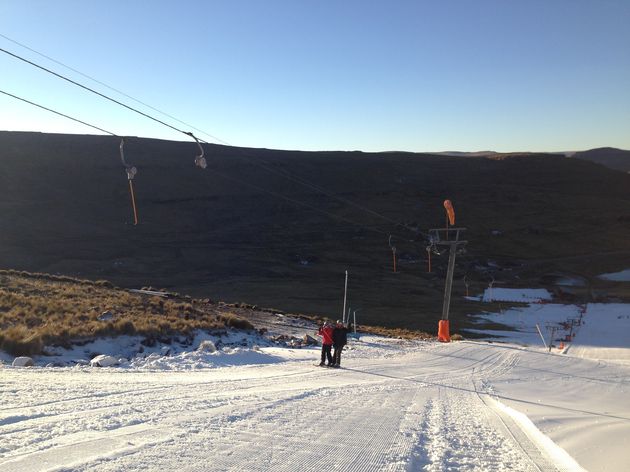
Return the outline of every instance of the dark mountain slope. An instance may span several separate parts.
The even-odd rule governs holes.
[[[572,156],[576,158],[590,161],[607,166],[607,167],[625,172],[630,172],[630,151],[607,147],[604,147],[576,153]]]
[[[468,227],[469,253],[459,258],[455,294],[463,293],[462,277],[467,273],[474,293],[486,287],[492,270],[498,279],[524,284],[537,284],[541,271],[568,270],[587,275],[629,266],[630,258],[627,235],[630,228],[629,176],[580,160],[531,155],[494,160],[470,157],[463,158],[404,153],[292,152],[207,145],[208,170],[201,170],[192,165],[198,147],[193,143],[129,138],[125,148],[126,158],[140,170],[134,181],[141,224],[133,227],[126,176],[118,156],[119,141],[112,137],[55,135],[0,132],[0,267],[63,274],[95,279],[109,279],[122,286],[154,285],[195,295],[333,316],[341,311],[344,269],[350,269],[349,300],[364,322],[434,329],[440,313],[446,256],[434,259],[434,274],[426,274],[425,241],[383,219],[278,175],[286,171],[387,217],[424,230],[444,224],[442,201],[448,197],[454,202],[459,225]],[[405,236],[394,240],[402,259],[399,274],[392,274],[388,233]],[[451,304],[456,314],[470,308],[457,299]],[[512,269],[487,269],[488,258]],[[309,206],[300,206],[267,192],[280,194]],[[275,172],[260,168],[263,159]],[[313,209],[338,216],[332,218]]]

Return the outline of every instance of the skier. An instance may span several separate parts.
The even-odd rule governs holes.
[[[332,327],[330,322],[326,321],[319,329],[317,333],[318,336],[322,337],[322,342],[321,361],[319,365],[324,367],[326,359],[328,362],[328,366],[332,366],[333,360],[331,353],[332,346],[333,342],[333,332],[334,328]]]
[[[336,325],[333,331],[333,344],[334,348],[333,361],[332,367],[340,367],[341,355],[342,351],[344,347],[347,343],[347,335],[350,330],[349,327],[345,327],[341,320],[337,320]]]

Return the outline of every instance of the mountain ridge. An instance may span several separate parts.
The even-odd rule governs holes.
[[[458,225],[467,226],[468,253],[458,259],[452,307],[454,320],[464,322],[466,311],[480,309],[459,297],[464,291],[464,275],[477,293],[494,277],[506,283],[536,286],[546,272],[577,272],[588,277],[630,266],[630,250],[624,236],[630,228],[630,204],[626,196],[630,176],[580,159],[549,159],[548,155],[511,155],[503,160],[412,153],[309,152],[238,148],[214,144],[204,145],[209,168],[197,169],[193,162],[198,149],[195,143],[126,137],[125,157],[139,171],[133,182],[140,223],[134,227],[126,173],[120,159],[118,137],[0,132],[0,219],[7,223],[0,235],[0,264],[1,268],[65,274],[94,280],[106,278],[123,287],[163,287],[200,297],[247,302],[293,312],[327,315],[341,314],[344,271],[350,271],[349,304],[360,311],[364,323],[432,330],[441,310],[445,256],[432,256],[433,273],[427,273],[426,230],[445,224],[442,203],[447,197],[454,202]],[[392,273],[391,233],[399,256],[398,273]]]

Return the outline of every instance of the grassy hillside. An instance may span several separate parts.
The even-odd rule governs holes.
[[[537,286],[545,273],[563,271],[588,277],[630,266],[630,249],[627,236],[630,225],[629,176],[588,162],[547,155],[514,156],[497,160],[478,157],[449,157],[407,153],[303,152],[244,149],[207,144],[208,169],[194,168],[195,143],[127,138],[127,160],[139,168],[135,183],[140,223],[133,227],[126,176],[119,159],[118,140],[112,137],[55,135],[0,132],[0,267],[54,273],[95,280],[108,279],[123,287],[157,286],[196,296],[273,306],[288,311],[340,317],[345,269],[350,271],[349,304],[358,311],[359,322],[434,331],[441,312],[443,281],[447,255],[433,258],[434,273],[426,273],[425,239],[391,222],[401,222],[423,230],[444,224],[442,201],[449,197],[455,204],[458,225],[468,227],[468,252],[458,258],[452,310],[455,329],[464,322],[464,314],[479,307],[462,301],[465,275],[473,293],[481,291],[494,276],[497,282]],[[399,273],[392,274],[388,234],[392,232],[401,260]],[[287,172],[310,183],[304,186],[279,174]],[[352,201],[384,216],[385,219],[346,203]],[[335,199],[315,189],[314,185],[328,189]]]
[[[240,328],[253,328],[248,321],[235,315],[228,307],[210,304],[206,301],[183,298],[170,299],[131,293],[114,287],[109,282],[80,280],[70,278],[11,271],[0,271],[0,349],[16,355],[40,354],[45,345],[58,345],[67,347],[80,340],[124,334],[129,335],[141,335],[148,339],[167,338],[174,335],[186,336],[199,329],[204,330],[220,329],[229,326]],[[106,311],[109,316],[100,319]]]
[[[29,355],[46,353],[46,346],[59,346],[66,347],[98,338],[131,335],[143,337],[143,344],[150,345],[157,341],[169,344],[175,338],[191,342],[196,330],[213,331],[223,331],[227,329],[251,330],[257,327],[262,334],[269,326],[278,327],[277,309],[262,308],[244,303],[231,303],[218,302],[207,299],[197,299],[171,292],[151,290],[132,292],[114,286],[106,280],[91,281],[47,274],[0,270],[0,349],[14,355]],[[410,338],[433,339],[431,334],[406,329],[358,325],[360,331],[389,336]],[[324,318],[296,314],[291,316],[310,320],[319,324]]]

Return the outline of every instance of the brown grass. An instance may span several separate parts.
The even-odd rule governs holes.
[[[30,355],[42,353],[45,345],[68,346],[81,339],[122,335],[140,335],[148,338],[167,337],[181,334],[186,336],[196,330],[210,330],[228,327],[239,329],[253,329],[250,322],[217,307],[213,308],[206,303],[188,298],[173,299],[135,294],[116,288],[106,281],[88,281],[42,274],[31,274],[24,272],[0,271],[0,349],[15,355]],[[102,321],[97,318],[106,310],[114,314],[111,320]]]
[[[229,312],[218,316],[219,320],[223,321],[227,327],[231,327],[237,329],[246,330],[250,330],[255,329],[251,322],[232,313]]]
[[[413,330],[398,328],[391,328],[376,326],[370,326],[358,325],[357,328],[360,332],[379,335],[389,337],[408,339],[435,340],[436,336],[426,333],[427,332]]]

